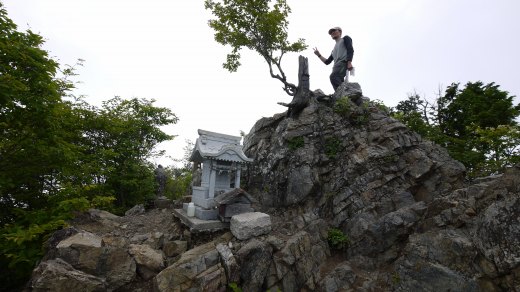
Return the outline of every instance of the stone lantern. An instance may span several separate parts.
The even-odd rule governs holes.
[[[219,195],[224,194],[236,189],[240,188],[240,178],[242,165],[254,161],[245,155],[240,144],[241,136],[232,136],[198,129],[199,138],[196,141],[190,159],[194,164],[192,202],[195,207],[195,217],[204,220],[217,220],[219,213],[217,203],[214,198]],[[189,204],[186,204],[182,207],[187,211]]]

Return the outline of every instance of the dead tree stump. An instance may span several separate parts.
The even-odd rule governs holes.
[[[309,73],[308,62],[308,58],[299,55],[298,85],[296,91],[291,102],[288,104],[280,102],[279,104],[288,107],[288,111],[287,116],[293,118],[297,117],[302,110],[307,106],[308,106],[311,94],[310,90]]]

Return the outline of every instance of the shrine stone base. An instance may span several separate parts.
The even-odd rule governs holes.
[[[202,220],[198,218],[194,217],[189,217],[184,209],[173,209],[173,215],[181,220],[182,223],[190,228],[190,231],[195,232],[217,231],[225,229],[229,229],[231,223],[227,222],[222,222],[219,220]]]
[[[195,217],[202,220],[217,220],[218,218],[218,209],[212,208],[214,209],[206,209],[199,206],[195,205]],[[187,213],[189,203],[183,203],[183,211]]]
[[[215,205],[215,203],[214,198],[208,198],[204,197],[204,194],[197,194],[197,193],[192,195],[192,202],[197,206],[198,206],[202,207],[206,209],[210,209],[214,207]]]

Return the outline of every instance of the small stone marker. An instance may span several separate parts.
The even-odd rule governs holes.
[[[271,230],[271,220],[269,215],[264,213],[258,212],[249,212],[236,215],[231,218],[230,227],[231,232],[237,239],[242,240],[246,240],[250,238],[269,233]]]

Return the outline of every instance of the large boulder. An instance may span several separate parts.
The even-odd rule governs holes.
[[[105,246],[103,255],[95,275],[105,276],[108,287],[114,288],[121,287],[133,281],[136,277],[136,261],[131,257],[126,248],[122,248],[109,246]]]
[[[76,269],[71,265],[61,259],[56,259],[43,262],[33,271],[33,275],[28,285],[31,291],[54,291],[59,292],[82,291],[106,291],[107,287],[104,280]]]
[[[245,244],[237,253],[237,256],[240,267],[240,277],[242,284],[242,289],[245,291],[260,291],[265,278],[267,277],[268,271],[272,261],[272,249],[269,244],[253,239]]]
[[[246,240],[253,237],[269,233],[271,230],[271,223],[270,216],[267,214],[259,212],[250,212],[244,213],[238,215],[234,215],[231,219],[230,225],[230,229],[233,235],[237,238],[241,240]]]
[[[163,251],[166,257],[173,257],[178,255],[181,254],[186,251],[188,247],[187,242],[187,241],[176,240],[174,241],[169,241],[165,243],[164,244],[162,248]]]
[[[231,237],[229,233],[211,242],[198,246],[183,253],[177,261],[160,272],[155,277],[153,281],[155,291],[183,291],[191,289],[198,291],[216,291],[226,286],[227,284],[225,268],[222,265],[216,245],[229,241]]]
[[[128,252],[132,255],[135,260],[137,264],[137,270],[139,274],[143,279],[147,280],[153,277],[164,268],[164,257],[161,251],[156,250],[152,248],[148,245],[141,245],[131,244],[129,247]]]
[[[89,232],[80,232],[62,241],[56,246],[57,250],[57,257],[61,258],[72,265],[75,268],[91,274],[95,274],[102,254],[103,254],[102,242],[102,238],[99,236]]]

